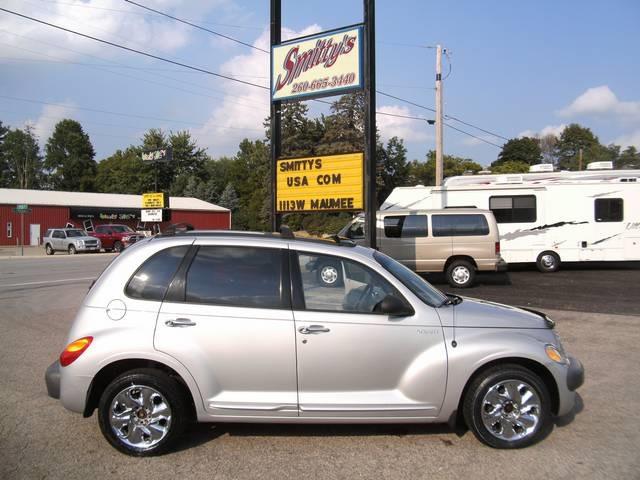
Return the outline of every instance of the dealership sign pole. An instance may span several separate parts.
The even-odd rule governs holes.
[[[344,211],[367,211],[368,245],[375,248],[375,216],[376,212],[375,177],[376,152],[375,135],[375,75],[373,17],[373,0],[364,0],[364,23],[336,29],[281,42],[281,0],[271,0],[271,140],[272,162],[272,228],[278,231],[280,215],[293,212]],[[304,158],[281,158],[281,112],[282,102],[309,100],[327,96],[343,94],[365,90],[366,103],[365,118],[365,152],[341,152],[336,155],[317,156]]]

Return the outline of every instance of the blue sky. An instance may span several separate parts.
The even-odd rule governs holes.
[[[444,2],[397,0],[377,0],[377,89],[433,108],[434,49],[420,48],[441,43],[449,50],[452,70],[444,85],[445,112],[509,139],[524,134],[559,133],[563,126],[574,121],[590,127],[603,142],[640,146],[640,66],[638,50],[640,43],[640,2],[633,0],[603,1],[470,1]],[[105,46],[0,12],[0,120],[16,128],[32,122],[43,146],[57,120],[68,116],[81,122],[90,135],[99,159],[138,141],[144,131],[153,127],[174,130],[189,129],[213,157],[234,154],[241,138],[261,138],[269,104],[268,91],[222,80]],[[3,7],[115,42],[264,85],[268,84],[268,55],[157,16],[121,0],[3,0]],[[268,50],[269,1],[265,0],[139,0],[143,3]],[[284,35],[295,36],[357,23],[362,19],[362,1],[354,0],[314,2],[282,0]],[[404,138],[411,158],[423,159],[427,151],[434,148],[433,128],[423,122],[386,116],[377,116],[383,139],[396,134]],[[496,159],[499,148],[445,128],[445,153],[469,157],[485,165]],[[431,112],[378,95],[378,110],[404,115],[432,118]],[[452,121],[453,125],[492,143],[503,144],[504,140]],[[317,115],[324,110],[314,104],[311,111]]]

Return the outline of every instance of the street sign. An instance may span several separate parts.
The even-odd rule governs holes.
[[[32,211],[31,210],[27,204],[17,204],[16,207],[13,208],[13,212],[15,213],[22,214],[29,213]]]
[[[358,25],[291,40],[272,47],[272,63],[271,67],[272,83],[272,101],[283,100],[296,100],[302,97],[313,98],[346,93],[353,90],[362,89],[364,84],[363,67],[363,27]]]
[[[141,210],[141,222],[163,222],[163,210],[160,208],[157,209],[145,209]]]
[[[144,193],[142,196],[142,208],[147,209],[160,209],[169,207],[169,200],[168,195],[164,192],[159,192],[155,193]]]
[[[172,148],[165,148],[163,149],[157,149],[144,151],[142,154],[142,160],[146,162],[168,162],[172,160]]]
[[[363,152],[327,156],[290,159],[281,159],[276,162],[276,209],[277,213],[302,212],[333,211],[343,211],[364,210],[364,201],[363,197],[364,187]]]

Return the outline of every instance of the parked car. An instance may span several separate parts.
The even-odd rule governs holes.
[[[45,377],[49,396],[60,399],[65,408],[89,418],[97,408],[101,431],[112,446],[129,455],[144,456],[162,453],[174,445],[190,419],[205,422],[401,423],[463,421],[484,444],[499,448],[523,448],[545,437],[553,427],[553,417],[571,413],[584,375],[582,363],[566,354],[552,322],[544,313],[441,293],[418,275],[383,253],[346,242],[295,239],[288,235],[229,232],[189,232],[147,238],[127,249],[107,267],[86,295],[59,359],[48,368]],[[332,260],[342,274],[343,288],[327,288],[305,267],[321,258]]]
[[[500,240],[496,219],[491,211],[472,208],[452,208],[437,210],[388,210],[377,212],[377,243],[380,250],[418,273],[443,272],[452,287],[463,288],[472,286],[475,279],[476,271],[494,272],[506,271],[508,265],[502,258],[500,252]],[[340,231],[338,235],[363,244],[365,238],[364,225],[364,218],[361,214],[355,218]],[[331,266],[319,265],[318,274],[327,281],[340,282],[339,277]]]
[[[145,237],[144,235],[136,232],[127,225],[111,224],[97,225],[92,233],[89,234],[100,239],[104,249],[108,251],[114,251],[119,252],[128,246]]]
[[[79,252],[98,252],[101,248],[101,244],[100,240],[88,235],[84,230],[73,228],[60,228],[56,229],[48,229],[43,237],[43,244],[47,255],[52,255],[57,251],[65,251],[71,254],[75,254]]]

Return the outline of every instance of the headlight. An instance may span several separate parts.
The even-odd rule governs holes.
[[[127,242],[129,241],[131,237],[129,236],[124,236],[123,238],[122,236],[122,241]]]
[[[548,343],[545,347],[545,351],[548,358],[553,361],[557,363],[565,364],[568,361],[565,357],[557,347]]]
[[[81,246],[85,243],[84,242],[83,240],[76,240],[76,245]]]

